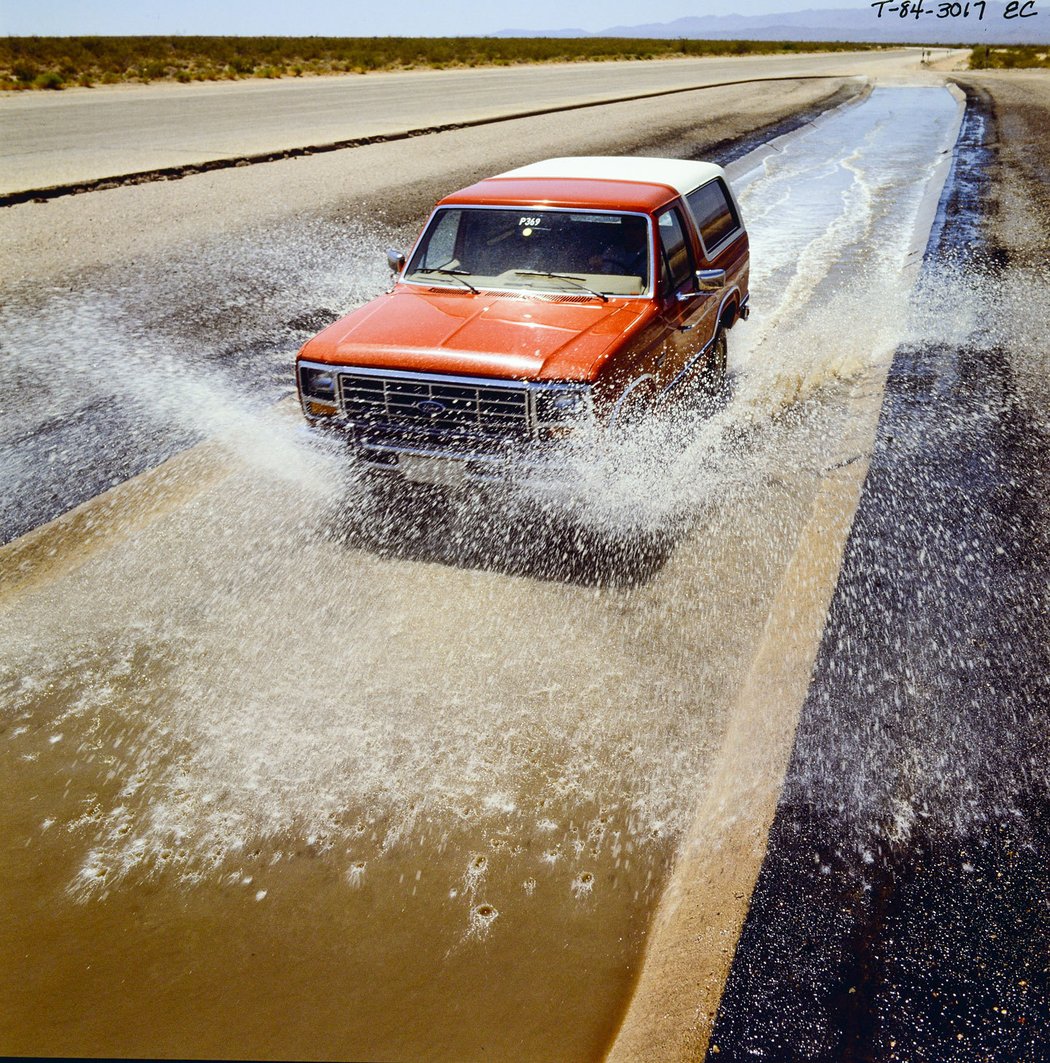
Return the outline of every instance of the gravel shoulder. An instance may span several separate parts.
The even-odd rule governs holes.
[[[1050,355],[1045,338],[1050,334],[1050,140],[1045,133],[1050,123],[1050,70],[969,73],[954,80],[984,96],[993,121],[987,138],[994,147],[983,223],[984,257],[995,307],[991,338],[1001,354],[1011,400],[1030,433],[1030,443],[1041,457],[1030,469],[1033,504],[1033,539],[1044,560],[1050,557]]]
[[[1010,316],[1012,336],[1010,363],[1020,400],[1026,405],[1029,414],[1045,433],[1050,429],[1050,385],[1044,339],[1050,330],[1050,301],[1047,297],[1050,271],[1050,143],[1046,133],[1050,117],[1050,70],[1029,71],[968,73],[954,79],[986,95],[997,127],[991,131],[996,150],[985,230],[990,256],[1000,269],[1001,296],[1015,305]]]

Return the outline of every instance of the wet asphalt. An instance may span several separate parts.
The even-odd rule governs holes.
[[[726,986],[707,1060],[914,1061],[1036,1061],[1050,1059],[1047,962],[1050,937],[1050,727],[1050,644],[1046,589],[1048,541],[1037,515],[1050,478],[1050,445],[1024,413],[1002,348],[931,346],[899,348],[888,379],[877,440],[817,659],[766,857]],[[989,241],[982,226],[990,194],[985,180],[996,139],[995,117],[982,97],[967,89],[967,112],[926,258],[927,268],[949,261],[992,276],[1008,264],[1009,253]]]
[[[1045,590],[1048,545],[1036,517],[1036,498],[1048,492],[1049,447],[1017,403],[1007,359],[1000,348],[925,346],[899,349],[888,381],[877,442],[814,672],[769,849],[723,998],[708,1060],[958,1060],[1035,1061],[1049,1058],[1047,949],[1050,887],[1047,695],[1050,658]],[[199,437],[173,429],[146,436],[109,403],[75,421],[57,418],[18,444],[20,459],[38,466],[40,491],[8,498],[1,509],[0,538],[8,540],[193,443]],[[965,259],[978,271],[1000,270],[1008,253],[981,238],[993,118],[980,98],[971,94],[954,168],[927,254],[928,262]],[[283,321],[232,356],[246,361],[264,349],[275,361],[289,345],[289,333],[306,335],[324,322]],[[806,114],[754,133],[750,144],[708,146],[707,156],[723,162],[813,116]],[[272,378],[260,387],[262,402],[287,394],[287,386]],[[68,458],[56,468],[46,457],[57,448]]]

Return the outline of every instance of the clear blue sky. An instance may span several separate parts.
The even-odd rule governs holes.
[[[346,36],[399,35],[481,35],[508,28],[541,30],[577,27],[591,32],[610,26],[669,21],[688,16],[768,13],[818,8],[869,7],[863,0],[629,0],[496,0],[485,3],[472,0],[311,0],[100,0],[0,0],[0,35],[115,35],[128,34],[323,35]]]

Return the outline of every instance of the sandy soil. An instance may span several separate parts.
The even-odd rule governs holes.
[[[1050,70],[970,73],[956,79],[964,84],[970,84],[990,95],[998,127],[993,141],[998,149],[991,193],[994,208],[990,219],[989,252],[1002,266],[1002,297],[1017,304],[1012,320],[1014,332],[1009,348],[1018,391],[1034,422],[1050,429],[1050,376],[1047,372],[1045,338],[1050,330],[1050,306],[1045,298],[1050,258],[1050,141],[1046,133],[1050,115]],[[1032,355],[1042,349],[1042,359]]]

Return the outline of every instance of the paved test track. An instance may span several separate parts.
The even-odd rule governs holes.
[[[1025,622],[1029,591],[1043,561],[1025,535],[1026,487],[1004,493],[1003,484],[1026,484],[1025,468],[1047,464],[1027,426],[1007,415],[1010,381],[995,350],[919,350],[900,351],[890,378],[878,440],[803,717],[785,794],[719,1017],[709,1059],[754,1059],[756,1047],[769,1058],[841,1060],[994,1058],[1036,1060],[1039,1017],[1036,994],[1046,995],[1045,977],[1024,945],[1044,928],[1038,911],[1048,886],[1038,847],[1046,829],[1046,806],[1018,797],[1022,818],[1003,823],[978,816],[950,841],[919,823],[909,837],[875,846],[873,865],[865,860],[863,829],[855,818],[812,814],[811,788],[849,787],[853,776],[825,772],[830,753],[846,753],[885,786],[884,798],[916,788],[898,758],[917,727],[947,734],[963,718],[965,736],[977,743],[968,762],[981,795],[1010,802],[1024,787],[1017,774],[1041,736],[1012,728],[1047,675],[1045,645]],[[960,644],[978,647],[1000,706],[990,720],[968,665],[955,654]],[[922,725],[898,692],[909,683],[940,692],[923,703]],[[980,208],[973,190],[957,184],[946,209],[964,214]],[[994,730],[1011,736],[994,757],[980,761]],[[858,697],[858,674],[882,674],[874,690]],[[951,226],[930,249],[934,258],[951,246]],[[963,141],[964,161],[981,163],[974,144]],[[995,548],[1006,541],[1020,544],[1003,557]],[[914,505],[916,483],[924,485],[923,505]],[[996,585],[998,600],[974,592]],[[929,573],[953,572],[953,579],[929,579]],[[914,560],[924,549],[931,551],[922,568]],[[958,629],[946,644],[938,638],[948,628]],[[913,651],[901,656],[901,638]]]
[[[392,137],[447,126],[491,121],[498,118],[753,79],[843,75],[895,69],[914,50],[641,62],[551,65],[401,73],[212,85],[174,85],[12,94],[0,98],[0,201],[13,193],[70,185],[161,169],[185,167],[350,141]]]

